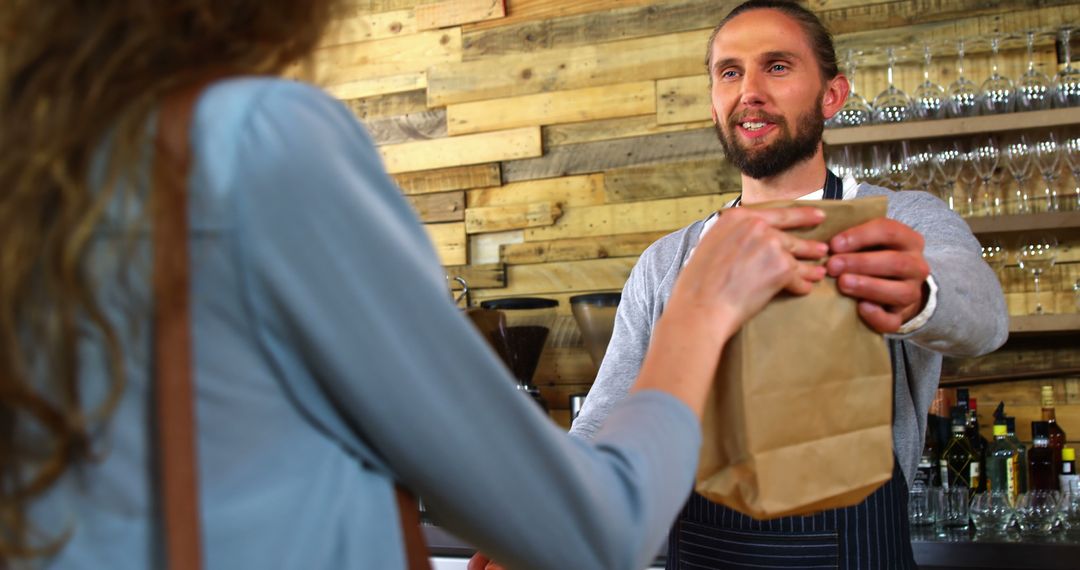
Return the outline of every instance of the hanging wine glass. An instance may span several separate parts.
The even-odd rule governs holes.
[[[958,141],[951,140],[944,143],[935,155],[933,163],[944,183],[941,194],[943,199],[952,211],[959,213],[961,209],[958,202],[957,183],[960,173],[964,165],[964,154]]]
[[[1014,111],[1014,100],[1013,96],[1014,86],[1012,80],[999,74],[999,56],[1000,38],[996,36],[990,39],[992,56],[991,75],[981,86],[981,98],[983,112],[987,114],[1007,113]]]
[[[1016,102],[1018,111],[1025,111],[1042,110],[1050,108],[1052,91],[1050,78],[1036,69],[1034,52],[1035,32],[1029,30],[1026,34],[1027,48],[1027,70],[1019,80],[1016,87]]]
[[[837,126],[848,127],[865,125],[870,123],[872,112],[870,106],[863,97],[856,92],[856,52],[852,50],[847,50],[844,64],[847,68],[847,76],[850,86],[850,91],[842,107],[835,117]]]
[[[1017,260],[1019,267],[1023,270],[1031,272],[1033,276],[1035,289],[1035,314],[1044,314],[1045,311],[1040,298],[1040,279],[1044,272],[1049,271],[1053,266],[1056,260],[1058,242],[1052,234],[1038,232],[1040,233],[1026,234],[1020,236],[1020,246],[1017,252]]]
[[[875,97],[873,104],[873,115],[874,123],[888,123],[903,122],[908,120],[912,117],[911,102],[907,95],[896,87],[894,83],[895,53],[894,48],[888,46],[886,53],[888,63],[887,72],[888,87]]]
[[[996,141],[991,137],[978,137],[975,141],[969,154],[969,160],[981,184],[977,193],[978,199],[975,204],[974,213],[982,216],[998,215],[1002,213],[1001,200],[991,184],[999,159],[999,150]]]
[[[932,53],[929,44],[924,45],[923,83],[918,86],[913,97],[914,115],[921,119],[939,119],[945,117],[945,92],[943,88],[930,80],[930,72],[932,64]]]
[[[1033,145],[1035,163],[1039,170],[1044,182],[1045,187],[1038,202],[1044,211],[1055,211],[1059,209],[1057,190],[1055,184],[1058,174],[1060,154],[1056,138],[1053,132],[1047,132],[1044,137],[1037,141]]]
[[[970,117],[979,115],[978,89],[972,82],[964,77],[964,56],[965,52],[964,41],[962,38],[958,43],[957,78],[949,87],[947,94],[947,116],[952,117]]]
[[[1080,131],[1075,128],[1069,133],[1063,139],[1059,144],[1061,148],[1061,153],[1065,160],[1072,176],[1074,188],[1068,201],[1072,209],[1076,210],[1080,210]]]
[[[1025,134],[1015,134],[1010,136],[1003,142],[1003,161],[1016,184],[1016,189],[1014,197],[1013,213],[1031,213],[1031,198],[1026,182],[1032,178],[1034,173],[1033,150]]]
[[[1061,107],[1080,106],[1080,69],[1072,68],[1070,44],[1072,29],[1066,28],[1059,32],[1060,40],[1063,46],[1064,56],[1064,66],[1055,77],[1055,101],[1057,106]]]

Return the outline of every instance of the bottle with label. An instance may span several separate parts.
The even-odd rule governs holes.
[[[977,398],[968,398],[968,405],[966,423],[966,433],[968,437],[977,462],[985,471],[987,452],[990,443],[982,435],[979,428],[977,412]],[[975,490],[981,492],[986,490],[987,479],[984,472],[984,476],[980,478],[977,486]]]
[[[1048,436],[1049,428],[1048,423],[1044,421],[1032,421],[1033,444],[1028,454],[1029,466],[1029,480],[1030,490],[1059,490],[1059,479],[1058,479],[1060,456],[1055,454],[1049,446],[1049,440]]]
[[[1011,500],[1015,500],[1018,494],[1017,476],[1018,468],[1018,451],[1007,438],[1007,429],[1005,425],[995,423],[993,427],[994,439],[987,452],[987,491],[1006,491]]]
[[[1049,385],[1041,387],[1042,411],[1042,420],[1049,423],[1048,432],[1049,447],[1054,450],[1059,459],[1066,440],[1066,435],[1062,427],[1056,422],[1055,401],[1053,387]]]
[[[1059,473],[1059,486],[1062,493],[1068,493],[1075,497],[1080,495],[1080,475],[1077,475],[1075,461],[1075,448],[1065,447],[1062,453],[1061,469]]]
[[[1028,467],[1027,448],[1020,442],[1015,433],[1015,417],[1007,416],[1005,418],[1007,433],[1007,439],[1017,450],[1017,493],[1025,493],[1029,490],[1028,479]]]
[[[924,446],[914,478],[916,482],[921,482],[926,488],[941,487],[940,452],[936,437],[932,430],[928,428],[924,442]]]
[[[962,487],[968,488],[971,495],[978,486],[980,477],[980,469],[979,464],[975,457],[966,433],[965,411],[958,406],[953,409],[952,437],[944,450],[940,461],[942,476],[942,486],[947,489]]]

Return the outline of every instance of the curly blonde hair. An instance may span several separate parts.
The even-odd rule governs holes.
[[[312,53],[336,7],[336,0],[96,0],[5,0],[0,3],[0,187],[0,523],[0,560],[45,554],[62,547],[63,537],[51,537],[42,544],[26,519],[28,504],[51,488],[73,464],[90,459],[89,432],[93,422],[107,417],[124,386],[121,346],[113,326],[98,305],[83,257],[108,205],[124,187],[117,182],[141,165],[146,122],[163,95],[214,70],[242,74],[275,74]],[[111,399],[89,414],[81,403],[76,345],[89,337],[104,339],[108,358]],[[112,143],[103,186],[89,187],[91,158],[107,135]],[[46,434],[47,445],[29,445],[18,435],[28,430]]]

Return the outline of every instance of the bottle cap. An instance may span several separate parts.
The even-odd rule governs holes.
[[[1041,393],[1042,407],[1054,407],[1054,398],[1053,387],[1049,385],[1041,386]]]
[[[1007,433],[1007,429],[1005,425],[999,424],[995,424],[993,427],[993,436],[1005,436]]]
[[[1075,448],[1067,447],[1062,449],[1062,457],[1063,461],[1075,461]]]

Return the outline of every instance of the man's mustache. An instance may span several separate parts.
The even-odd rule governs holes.
[[[745,121],[747,117],[751,117],[764,120],[782,127],[786,127],[786,121],[784,117],[775,115],[761,111],[742,111],[731,116],[728,121],[729,128],[733,128],[739,125]]]

